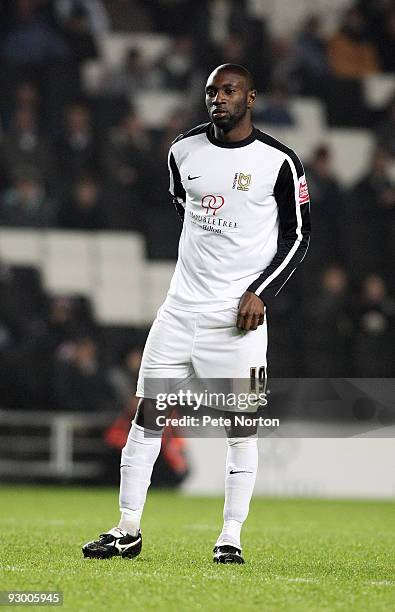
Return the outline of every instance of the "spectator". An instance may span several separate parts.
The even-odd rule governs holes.
[[[124,117],[119,125],[110,132],[109,141],[103,156],[107,172],[109,184],[108,204],[111,208],[111,227],[115,229],[142,229],[144,221],[144,211],[146,207],[153,174],[150,170],[151,165],[147,148],[149,144],[148,136],[143,127],[137,113],[131,112]]]
[[[75,297],[70,296],[53,296],[48,301],[48,311],[46,319],[46,332],[54,352],[62,343],[70,342],[80,328],[94,330],[95,326],[92,314],[84,301]]]
[[[297,298],[295,288],[291,283],[287,292],[280,292],[273,304],[268,315],[272,330],[270,336],[270,341],[268,347],[270,370],[270,376],[279,378],[299,376],[303,374],[303,364],[297,351],[289,351],[286,347],[293,346],[300,346],[304,339],[300,337],[300,329],[296,329],[292,322],[297,306]]]
[[[175,17],[182,27],[178,31],[182,34],[188,33],[195,40],[195,47],[198,51],[198,65],[202,70],[204,77],[217,65],[228,62],[242,64],[246,66],[254,76],[255,85],[258,91],[265,91],[271,81],[271,72],[273,64],[271,50],[271,40],[262,12],[257,19],[255,14],[256,2],[250,2],[246,0],[230,0],[226,2],[218,2],[210,0],[202,0],[198,3],[191,0],[182,2],[186,17],[182,18],[182,11],[179,11],[180,3],[174,4],[172,19],[174,23],[175,12],[179,14]]]
[[[395,17],[393,0],[358,0],[358,8],[360,9],[369,25],[369,35],[379,54],[382,70],[392,72],[394,71],[394,55],[395,51],[394,47]]]
[[[356,5],[363,15],[370,28],[372,40],[373,40],[377,46],[377,42],[383,33],[385,20],[388,13],[390,10],[394,0],[357,0]]]
[[[12,125],[12,121],[16,110],[26,110],[32,112],[35,116],[36,114],[40,129],[42,126],[42,116],[41,99],[36,85],[31,81],[26,80],[17,85],[13,92],[10,100],[6,96],[2,96],[2,108],[1,115],[3,128],[7,131]]]
[[[38,91],[36,87],[31,81],[25,81],[20,83],[15,92],[15,108],[26,110],[30,110],[38,114],[40,106],[40,96]]]
[[[22,394],[20,389],[24,389],[27,407],[32,409],[32,402],[41,408],[53,409],[56,403],[52,382],[54,364],[56,360],[57,351],[66,352],[77,332],[81,328],[94,330],[93,322],[89,312],[83,309],[81,300],[77,298],[61,297],[56,296],[48,300],[47,310],[35,324],[30,323],[31,331],[24,338],[13,355],[12,365],[16,380],[13,391],[14,400],[21,407]],[[31,308],[31,297],[29,296],[29,307]]]
[[[193,122],[189,110],[177,109],[169,118],[163,130],[157,133],[153,146],[156,153],[155,180],[149,183],[149,195],[145,217],[146,217],[145,233],[147,244],[147,253],[149,258],[173,260],[177,258],[178,241],[182,226],[174,216],[175,212],[172,207],[170,198],[166,198],[169,182],[169,175],[167,163],[167,158],[170,144],[178,135],[188,129]],[[157,219],[155,223],[148,223],[149,217]],[[168,239],[163,240],[164,233]]]
[[[291,126],[295,125],[295,120],[293,116],[288,95],[286,90],[279,87],[274,88],[266,99],[262,110],[258,110],[253,114],[256,120],[267,124],[279,127]]]
[[[0,355],[1,373],[0,380],[1,400],[3,404],[21,409],[30,409],[38,406],[43,408],[49,387],[46,373],[50,362],[48,353],[44,350],[40,339],[43,329],[43,320],[46,302],[38,271],[34,268],[20,267],[6,268],[0,266],[0,327],[5,345],[5,351]]]
[[[11,389],[13,381],[13,364],[10,356],[16,344],[18,333],[22,327],[15,311],[15,305],[18,309],[18,301],[14,300],[10,290],[11,286],[11,274],[8,268],[0,260],[0,370],[2,374],[0,377],[0,392],[3,405],[9,405],[11,400],[12,393]]]
[[[54,370],[54,393],[58,407],[62,410],[77,412],[99,412],[116,410],[116,404],[110,387],[106,380],[106,373],[100,363],[98,345],[91,337],[82,335],[69,344],[59,348]]]
[[[50,200],[47,195],[43,184],[37,178],[27,175],[23,175],[15,179],[14,184],[3,192],[0,202],[0,225],[8,226],[37,228],[42,227],[50,227],[54,223],[56,212],[56,207],[54,201]]]
[[[134,0],[134,3],[129,0],[105,0],[106,7],[111,23],[112,29],[117,32],[125,32],[136,31],[149,32],[153,31],[153,27],[152,20],[150,16],[151,10],[151,3],[148,4],[142,0]]]
[[[334,173],[332,166],[332,154],[327,145],[320,145],[314,152],[311,161],[306,167],[306,173],[312,205],[311,209],[312,223],[314,231],[310,248],[313,255],[306,260],[306,270],[302,273],[306,285],[305,289],[307,293],[313,289],[323,268],[330,263],[345,261],[344,244],[346,239],[345,230],[345,195]]]
[[[306,327],[308,331],[304,338],[305,358],[305,369],[308,376],[315,377],[338,377],[349,376],[353,374],[351,366],[351,343],[353,328],[353,323],[348,278],[344,269],[337,265],[333,265],[324,270],[318,295],[311,300],[306,309]]]
[[[20,301],[21,295],[19,288],[15,284],[12,272],[10,268],[0,261],[0,322],[1,350],[15,344],[23,337],[27,330],[28,326],[26,326],[24,314],[21,310],[21,305]]]
[[[297,38],[294,50],[295,55],[296,67],[301,82],[299,90],[303,93],[309,95],[322,96],[323,79],[328,77],[329,71],[326,39],[322,31],[322,25],[319,15],[312,15],[306,22],[302,30]]]
[[[369,170],[365,176],[360,180],[352,191],[350,205],[348,213],[348,225],[354,229],[349,236],[347,243],[350,250],[350,258],[357,277],[361,278],[368,272],[380,271],[389,277],[392,276],[392,265],[394,253],[393,240],[395,236],[395,184],[390,172],[391,158],[386,150],[380,147],[374,152]]]
[[[348,10],[345,16],[341,29],[332,39],[329,43],[328,55],[330,67],[334,74],[339,77],[352,79],[361,78],[370,74],[380,72],[379,59],[376,50],[370,41],[368,24],[359,9],[354,7]]]
[[[100,92],[105,95],[114,96],[124,96],[133,99],[137,93],[150,89],[156,84],[152,72],[152,68],[139,49],[135,48],[130,48],[127,53],[123,64],[118,68],[112,67],[105,72],[99,85]]]
[[[98,148],[93,130],[91,114],[87,107],[81,104],[73,104],[66,109],[64,120],[64,127],[62,132],[55,142],[55,146],[58,176],[59,195],[63,196],[68,193],[69,184],[75,181],[82,174],[98,175],[100,166],[97,152]]]
[[[298,73],[299,65],[297,56],[291,40],[286,37],[277,37],[273,42],[272,49],[273,61],[271,87],[278,87],[294,94],[300,92],[301,86],[300,77]]]
[[[59,22],[62,29],[63,36],[69,47],[71,54],[70,60],[78,66],[83,60],[97,58],[98,54],[97,46],[92,31],[92,8],[94,13],[93,4],[99,5],[98,0],[94,0],[89,3],[82,0],[58,0],[57,6],[64,9],[60,14],[60,18]]]
[[[77,15],[84,15],[84,19],[85,23],[84,28],[88,33],[96,39],[99,44],[101,36],[108,34],[110,30],[110,23],[106,8],[101,0],[55,0],[54,5],[54,11],[57,18],[63,23],[68,24]]]
[[[113,393],[117,400],[120,408],[125,409],[130,406],[132,398],[136,391],[137,379],[142,356],[142,352],[140,348],[133,347],[129,347],[120,355],[119,363],[112,368],[109,373],[109,381],[113,389]]]
[[[190,89],[191,81],[195,68],[194,45],[192,37],[183,35],[176,38],[168,52],[163,55],[156,67],[160,86],[167,89],[179,90],[184,93]]]
[[[163,195],[168,189],[169,172],[168,171],[168,160],[167,162],[169,148],[172,142],[182,133],[188,130],[190,125],[195,123],[191,112],[182,108],[178,108],[169,117],[162,129],[158,130],[152,135],[153,139],[152,147],[156,152],[156,156],[155,180],[150,186],[150,202],[153,210],[159,211],[162,207]]]
[[[28,80],[32,82],[38,87],[42,94],[43,107],[50,123],[55,117],[57,111],[75,88],[74,81],[78,82],[78,75],[73,74],[69,79],[69,65],[72,55],[69,45],[51,18],[50,3],[37,0],[15,0],[15,2],[8,2],[4,11],[3,35],[0,44],[0,55],[5,72],[5,77],[2,83],[2,98],[8,101],[12,100],[15,88],[22,82]]]
[[[15,65],[41,65],[56,60],[67,60],[69,56],[69,50],[61,35],[52,25],[48,15],[37,0],[16,0],[13,4],[13,13],[9,21],[9,25],[0,49],[0,53],[4,60]]]
[[[101,194],[99,186],[95,180],[91,177],[83,177],[75,184],[73,196],[70,200],[65,200],[59,211],[58,218],[58,226],[65,229],[94,230],[105,230],[108,226],[108,221],[101,200]]]
[[[224,41],[218,48],[217,53],[217,57],[211,59],[212,64],[211,69],[218,65],[225,63],[232,63],[244,65],[248,65],[247,47],[241,34],[235,33],[230,33],[228,37]]]
[[[384,34],[380,42],[379,49],[383,72],[393,73],[395,70],[395,8],[388,13],[385,21]]]
[[[389,296],[383,278],[377,275],[370,275],[364,279],[360,304],[358,311],[357,322],[358,329],[356,338],[355,355],[356,370],[361,377],[389,377],[394,376],[395,370],[394,366],[395,360],[395,300]]]
[[[388,107],[385,113],[385,116],[382,122],[377,129],[377,137],[379,145],[388,150],[389,154],[395,159],[395,95],[390,102]]]
[[[44,182],[49,180],[50,176],[50,153],[49,144],[46,138],[40,133],[37,116],[35,111],[26,106],[17,109],[14,115],[12,125],[5,135],[1,149],[2,160],[2,164],[10,180],[14,180],[18,176],[24,173],[28,173],[33,174]]]
[[[158,160],[161,160],[161,163],[157,165],[157,171],[160,172],[161,168],[165,167],[166,177],[166,181],[168,180],[167,159],[169,148],[174,139],[186,130],[188,130],[190,125],[194,125],[194,119],[190,111],[183,108],[178,108],[170,115],[162,129],[159,130],[155,135],[155,140],[153,143],[153,147],[158,155]]]
[[[194,27],[196,23],[196,16],[202,14],[207,18],[207,4],[208,0],[200,0],[198,4],[192,0],[178,0],[175,2],[169,2],[166,0],[152,0],[148,3],[143,3],[150,12],[151,19],[154,25],[156,31],[165,33],[171,36],[180,35],[186,31],[189,33]],[[206,33],[207,31],[207,22],[206,24]]]
[[[341,28],[329,42],[328,51],[328,59],[332,75],[328,82],[323,82],[327,107],[329,125],[360,127],[366,127],[369,117],[365,102],[362,80],[365,76],[379,72],[380,68],[378,54],[371,41],[368,24],[359,9],[354,7],[347,11]]]

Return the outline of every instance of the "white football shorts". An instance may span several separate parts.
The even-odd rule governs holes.
[[[236,328],[238,308],[232,307],[219,311],[208,313],[184,311],[163,304],[159,309],[148,336],[143,354],[137,386],[136,396],[156,399],[157,390],[169,392],[182,388],[189,387],[194,378],[200,381],[210,379],[235,379],[249,381],[264,369],[266,379],[267,329],[266,319],[256,330],[244,331]],[[165,381],[169,384],[169,379],[175,379],[173,388],[152,385],[153,380],[160,382]]]

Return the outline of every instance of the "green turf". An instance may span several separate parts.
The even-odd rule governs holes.
[[[117,610],[166,610],[170,611],[205,610],[266,610],[270,611],[395,610],[395,502],[332,501],[292,499],[288,500],[256,498],[252,502],[250,515],[244,529],[243,541],[246,564],[242,566],[217,566],[212,563],[211,551],[221,524],[222,499],[188,498],[175,493],[150,492],[143,522],[143,553],[135,560],[112,559],[104,561],[83,559],[80,546],[117,522],[117,493],[115,489],[46,487],[0,487],[1,526],[1,590],[60,590],[64,592],[64,610]]]

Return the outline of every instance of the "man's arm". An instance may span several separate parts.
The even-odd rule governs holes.
[[[182,220],[184,220],[185,209],[186,193],[181,181],[180,173],[176,163],[174,155],[171,149],[170,150],[168,160],[169,173],[170,179],[169,191],[172,196],[174,204],[179,215]]]
[[[305,256],[308,248],[311,233],[309,198],[303,167],[296,155],[285,160],[280,168],[274,189],[274,194],[278,208],[280,230],[277,251],[270,263],[255,281],[250,285],[240,301],[237,327],[248,330],[254,329],[263,322],[264,306],[271,303],[272,299],[279,293]]]
[[[274,189],[274,194],[278,208],[280,230],[277,251],[270,263],[258,278],[248,287],[248,291],[255,293],[266,304],[270,304],[272,300],[279,292],[304,258],[308,248],[311,230],[309,200],[307,185],[302,164],[295,155],[295,160],[286,159],[281,166]]]

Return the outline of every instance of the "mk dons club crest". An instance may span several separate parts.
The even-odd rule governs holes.
[[[233,184],[233,189],[235,189],[237,185],[237,190],[246,191],[248,191],[250,187],[251,179],[251,174],[244,174],[241,172],[237,172],[239,173],[235,173]]]

